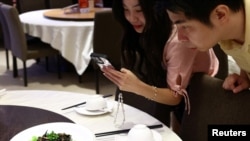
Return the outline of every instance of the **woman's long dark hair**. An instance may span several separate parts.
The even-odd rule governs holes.
[[[130,23],[125,19],[123,4],[123,0],[113,0],[113,12],[116,19],[123,27],[124,33],[122,40],[122,59],[125,67],[131,70],[136,73],[143,78],[146,83],[160,87],[166,87],[166,73],[162,66],[163,54],[164,47],[166,42],[170,35],[172,30],[172,26],[171,22],[168,17],[166,12],[161,8],[155,8],[156,0],[138,0],[144,14],[145,19],[146,23],[143,33],[140,34],[136,32]],[[135,63],[139,61],[139,65]]]

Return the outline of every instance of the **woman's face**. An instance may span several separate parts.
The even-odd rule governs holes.
[[[139,3],[139,0],[123,0],[123,4],[124,12],[125,17],[128,21],[134,28],[136,32],[141,33],[143,32],[145,25],[145,20],[143,12]]]

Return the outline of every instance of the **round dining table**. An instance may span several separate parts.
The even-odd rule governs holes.
[[[78,74],[82,75],[88,66],[90,62],[90,55],[93,51],[92,40],[93,42],[93,34],[94,22],[93,20],[81,21],[73,20],[75,19],[69,20],[64,20],[57,18],[47,18],[51,15],[43,15],[46,13],[51,11],[51,9],[47,9],[45,10],[39,10],[26,12],[19,15],[20,20],[23,25],[24,32],[29,35],[40,38],[43,41],[49,44],[54,48],[60,51],[61,55],[68,61],[73,64]]]
[[[48,122],[54,122],[58,121],[71,122],[81,125],[89,129],[96,134],[106,132],[132,128],[135,124],[144,124],[149,126],[152,125],[162,124],[162,123],[153,117],[146,113],[131,106],[124,104],[124,113],[125,121],[122,126],[117,126],[114,124],[114,120],[117,110],[117,105],[118,103],[114,100],[114,96],[105,98],[109,102],[115,103],[112,109],[109,113],[94,115],[88,115],[77,112],[75,108],[70,108],[66,110],[62,110],[63,108],[80,103],[85,102],[95,94],[80,93],[61,91],[35,90],[11,90],[5,92],[5,94],[0,97],[0,141],[5,141],[13,136],[22,130],[36,125]],[[163,139],[163,141],[181,141],[177,134],[176,134],[168,127],[163,124],[162,128],[153,129],[159,132]],[[111,141],[115,141],[115,135],[110,136],[98,137],[97,136],[96,141],[104,141],[105,139]],[[6,137],[5,140],[1,138]],[[1,131],[5,129],[9,130]]]
[[[52,9],[48,10],[45,12],[43,14],[44,17],[57,20],[61,20],[66,21],[64,20],[77,21],[93,21],[95,17],[95,13],[98,12],[102,11],[111,10],[110,8],[90,8],[88,12],[82,13],[81,14],[78,10],[73,12],[67,13],[67,9],[66,8],[62,9],[61,8],[57,9]]]
[[[73,121],[61,115],[50,111],[37,108],[23,106],[7,105],[0,105],[0,125],[1,141],[7,141],[11,139],[14,135],[28,128],[36,125],[43,124],[49,122],[69,122],[73,123]]]

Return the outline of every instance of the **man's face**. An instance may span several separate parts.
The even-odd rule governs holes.
[[[197,20],[191,20],[186,17],[183,13],[174,13],[168,10],[167,11],[167,12],[172,22],[177,26],[178,34],[178,39],[181,41],[185,42],[189,42],[193,44],[198,50],[202,51],[206,51],[210,48],[211,48],[217,43],[216,39],[215,35],[216,36],[214,28],[211,27],[202,23]]]

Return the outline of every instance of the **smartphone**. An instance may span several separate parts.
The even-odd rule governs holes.
[[[105,54],[95,53],[91,53],[91,55],[90,55],[92,60],[94,60],[99,67],[102,68],[105,66],[110,66],[108,67],[115,68],[113,66],[107,58],[107,55]]]

